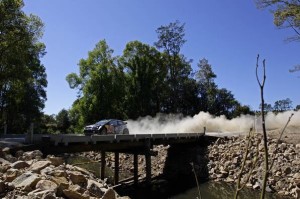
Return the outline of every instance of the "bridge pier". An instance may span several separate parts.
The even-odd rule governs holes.
[[[146,183],[149,184],[151,183],[151,155],[148,153],[145,154],[146,166]]]
[[[105,172],[106,163],[105,156],[106,154],[104,150],[101,150],[101,166],[100,175],[100,179],[104,180]]]
[[[134,162],[133,160],[134,166],[134,185],[136,186],[138,183],[138,154],[135,153],[134,156]]]
[[[114,183],[116,186],[119,182],[119,152],[115,152],[115,163],[114,167],[115,165],[114,171],[115,169],[114,178]]]
[[[151,148],[151,143],[150,139],[147,139],[145,142],[145,152],[146,168],[146,182],[147,184],[151,184],[151,150],[150,152]]]

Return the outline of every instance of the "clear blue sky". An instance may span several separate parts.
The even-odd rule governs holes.
[[[114,0],[24,0],[25,5],[24,10],[27,14],[32,13],[39,16],[45,24],[45,32],[42,40],[46,45],[47,53],[41,62],[45,65],[48,77],[47,100],[44,112],[48,114],[57,114],[62,108],[69,109],[76,98],[76,91],[69,88],[65,78],[69,73],[78,72],[78,63],[81,58],[86,58],[88,51],[92,50],[98,41],[105,39],[110,47],[114,50],[114,55],[120,55],[129,41],[137,40],[152,45],[157,39],[156,29],[162,25],[166,25],[177,20],[185,24],[187,42],[182,49],[182,53],[188,58],[194,60],[192,66],[196,70],[199,59],[206,58],[212,66],[213,70],[217,75],[216,82],[220,88],[225,88],[232,91],[236,99],[245,105],[249,105],[253,109],[258,109],[260,102],[259,88],[256,81],[255,72],[256,57],[258,53],[267,61],[267,77],[265,91],[265,101],[273,105],[275,101],[288,98],[292,100],[294,106],[300,103],[300,94],[299,90],[300,82],[300,73],[289,73],[289,69],[300,63],[300,42],[287,43],[283,40],[294,33],[289,29],[277,29],[273,24],[273,15],[267,10],[263,11],[257,9],[253,0],[191,0],[187,1],[171,0],[132,0],[128,1]]]

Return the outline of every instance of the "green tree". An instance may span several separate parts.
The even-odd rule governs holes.
[[[55,117],[55,115],[53,114],[51,115],[43,114],[40,121],[40,125],[38,127],[37,131],[41,133],[42,134],[53,134],[57,132],[57,123]]]
[[[79,113],[77,129],[82,127],[88,123],[93,123],[101,119],[108,118],[125,118],[123,107],[125,92],[125,76],[122,68],[121,68],[116,64],[117,60],[116,58],[112,56],[113,50],[109,48],[105,40],[101,40],[92,51],[88,52],[88,58],[79,60],[79,75],[72,73],[67,76],[66,79],[72,89],[78,89],[79,97],[75,104],[75,113]]]
[[[288,38],[287,40],[290,41],[300,41],[300,1],[298,0],[256,0],[256,1],[258,8],[262,8],[263,9],[267,8],[271,8],[271,12],[273,13],[274,17],[274,23],[277,27],[282,28],[289,28],[293,30],[295,34],[295,35]],[[295,66],[294,67],[294,68],[288,71],[293,72],[300,71],[300,66],[299,64]]]
[[[130,118],[136,118],[142,116],[150,115],[153,116],[157,113],[161,111],[161,102],[164,101],[164,95],[163,93],[165,89],[164,80],[166,77],[167,72],[165,67],[161,59],[161,53],[154,48],[146,44],[144,44],[138,41],[134,41],[127,44],[122,56],[120,59],[120,65],[125,69],[127,78],[126,106],[126,110],[127,114]]]
[[[295,109],[295,111],[296,111],[300,110],[300,105],[297,105]]]
[[[156,31],[158,35],[158,40],[155,45],[158,49],[162,49],[164,54],[163,58],[165,62],[167,69],[167,76],[166,80],[167,86],[166,92],[169,97],[163,106],[164,112],[174,113],[178,113],[182,111],[182,101],[187,101],[184,96],[185,92],[183,92],[186,87],[190,87],[191,82],[188,81],[192,71],[190,63],[191,63],[191,60],[187,60],[184,56],[180,54],[181,47],[183,46],[186,41],[184,38],[185,35],[184,24],[181,24],[178,20],[165,26],[160,26]]]
[[[282,112],[290,110],[293,108],[292,103],[292,101],[288,98],[285,99],[276,101],[274,104],[274,108],[273,108],[275,112]]]
[[[63,109],[56,115],[56,118],[57,128],[60,132],[61,133],[68,133],[68,130],[71,124],[70,122],[69,113],[67,110]]]
[[[235,99],[233,94],[225,88],[219,89],[217,85],[215,84],[214,80],[217,76],[213,71],[211,65],[209,64],[207,59],[201,59],[198,64],[198,71],[196,71],[195,76],[198,86],[198,91],[199,105],[200,111],[204,111],[216,115],[224,115],[228,118],[232,118],[241,114],[251,114],[250,108],[246,106],[243,106]]]
[[[273,111],[273,108],[271,104],[265,103],[264,106],[264,110],[265,112],[269,112]],[[260,104],[259,107],[260,110],[262,108],[262,104]]]
[[[270,7],[272,12],[274,16],[274,23],[277,27],[282,28],[292,28],[296,34],[288,39],[294,41],[300,41],[300,1],[298,0],[256,0],[258,8],[265,8]]]
[[[46,99],[46,94],[45,89],[47,84],[45,68],[40,62],[40,58],[45,55],[45,44],[38,42],[43,33],[43,23],[37,16],[31,15],[28,16],[21,10],[24,5],[22,0],[1,0],[0,3],[0,59],[0,125],[4,123],[8,124],[8,132],[24,132],[29,126],[31,122],[38,122],[42,116],[41,111],[44,107],[44,103]]]
[[[214,81],[214,80],[217,76],[216,75],[212,70],[212,68],[207,59],[204,58],[200,60],[199,61],[198,65],[197,63],[198,69],[195,74],[195,77],[199,87],[199,92],[198,96],[200,101],[200,110],[203,111],[213,113],[215,108],[214,109],[215,100],[218,90],[218,88]]]

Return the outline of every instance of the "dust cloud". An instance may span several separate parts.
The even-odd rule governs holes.
[[[261,119],[262,118],[248,115],[243,115],[239,117],[229,120],[224,116],[213,116],[205,112],[201,112],[193,117],[183,117],[180,115],[172,115],[158,114],[154,117],[147,116],[136,120],[128,120],[128,127],[131,134],[138,134],[179,133],[201,133],[204,131],[204,127],[206,127],[206,132],[216,132],[220,133],[225,132],[239,133],[244,132],[248,132],[250,128],[254,127],[255,129],[260,130],[261,128]],[[290,121],[289,126],[300,127],[300,111],[287,111],[279,114],[269,113],[266,116],[266,125],[267,129],[274,129],[283,128],[291,114],[294,113],[294,115]]]

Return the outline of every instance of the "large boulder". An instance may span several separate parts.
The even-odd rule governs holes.
[[[102,198],[103,199],[116,199],[117,197],[116,198],[116,193],[113,189],[109,188],[104,194]]]
[[[57,184],[49,180],[39,180],[41,181],[37,182],[36,187],[36,189],[45,190],[50,190],[54,192],[55,193],[56,193],[58,186]]]
[[[46,160],[47,161],[43,160],[41,161],[40,161],[33,163],[31,167],[30,168],[31,171],[35,173],[39,173],[41,170],[45,168],[51,164],[51,162]]]
[[[43,154],[42,152],[38,150],[33,150],[35,151],[24,152],[22,156],[22,159],[25,160],[40,159],[42,158]]]
[[[64,159],[62,157],[48,156],[47,158],[51,163],[52,165],[57,166],[62,165],[64,163]]]
[[[19,170],[17,169],[12,168],[8,169],[4,175],[5,181],[7,182],[11,182],[15,179],[21,174]]]
[[[92,192],[92,195],[99,197],[101,197],[103,194],[101,190],[101,189],[103,186],[104,185],[94,180],[92,180],[88,179],[87,189],[91,194]]]
[[[38,181],[40,181],[41,178],[36,174],[27,172],[21,175],[12,181],[12,184],[17,188],[21,188],[26,191],[31,191],[35,189],[35,185],[36,185]]]
[[[82,194],[84,193],[78,185],[70,185],[68,189],[63,190],[64,195],[68,198],[73,199],[88,199],[90,198],[89,196]]]
[[[63,190],[68,189],[69,185],[68,180],[64,177],[58,177],[52,176],[51,179],[51,181],[55,183],[56,184],[58,188],[57,191],[57,195],[60,196],[62,195],[63,191]]]
[[[5,159],[1,158],[0,159],[0,164],[5,165],[9,165],[11,163]]]
[[[20,161],[17,161],[11,164],[11,167],[15,169],[23,169],[30,166],[29,164],[24,161],[18,160]]]
[[[76,170],[74,171],[77,171],[86,175],[90,175],[91,173],[85,169],[77,166],[72,167]]]
[[[87,183],[87,179],[86,178],[82,173],[75,171],[70,171],[69,173],[69,177],[73,184],[85,184]]]
[[[58,177],[67,177],[67,175],[66,171],[58,169],[57,169],[53,171],[52,174],[53,176]]]
[[[43,190],[37,189],[35,190],[31,191],[33,192],[28,193],[29,198],[36,199],[55,199],[57,198],[55,194],[52,190]]]

